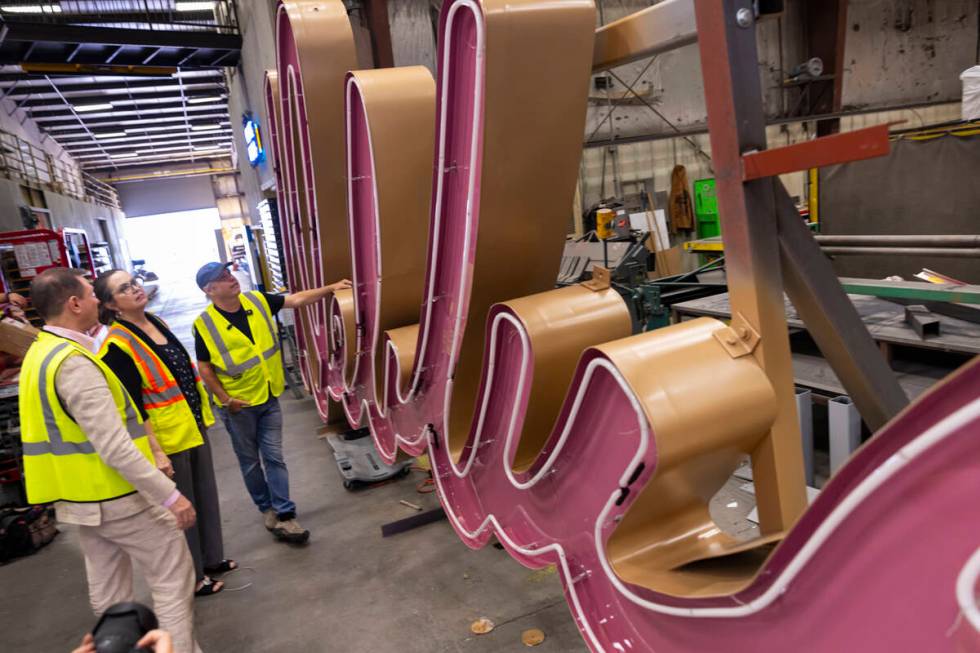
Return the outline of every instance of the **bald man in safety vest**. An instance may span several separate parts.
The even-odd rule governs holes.
[[[281,308],[296,308],[329,298],[334,291],[350,288],[352,283],[346,279],[330,285],[282,296],[252,291],[242,293],[240,284],[227,268],[230,264],[212,262],[201,267],[195,279],[212,303],[194,322],[195,348],[201,376],[218,404],[217,412],[229,433],[248,492],[263,517],[265,527],[281,541],[296,544],[305,543],[311,534],[296,520],[296,507],[289,494],[288,472],[282,450],[282,412],[277,398],[284,390],[284,373],[275,316]]]
[[[171,633],[176,653],[194,653],[200,650],[194,639],[193,610],[195,577],[190,553],[181,530],[193,525],[196,515],[190,502],[177,491],[174,482],[155,467],[144,423],[123,385],[95,354],[96,344],[87,334],[98,324],[98,299],[82,271],[53,267],[31,281],[31,302],[46,324],[26,354],[19,379],[19,402],[25,483],[30,504],[54,503],[58,521],[77,525],[88,578],[90,603],[97,616],[112,605],[133,599],[133,562],[141,569],[151,589],[160,626]]]

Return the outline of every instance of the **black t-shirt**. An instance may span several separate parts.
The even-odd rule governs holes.
[[[133,324],[123,320],[118,321],[138,337],[162,360],[176,380],[196,419],[199,423],[203,422],[202,413],[202,398],[196,387],[195,375],[189,355],[174,335],[163,323],[160,319],[148,313],[147,317],[167,339],[167,343],[163,345],[157,344],[144,332]],[[147,420],[147,412],[143,406],[142,379],[134,362],[124,351],[114,344],[110,344],[102,361],[114,372],[133,399],[143,418]]]
[[[215,309],[248,338],[254,345],[254,340],[248,322],[248,314],[243,305],[233,313],[224,311],[215,305]],[[210,362],[211,358],[205,342],[194,327],[195,352],[198,362]],[[284,307],[285,295],[262,293],[270,308],[273,318]]]

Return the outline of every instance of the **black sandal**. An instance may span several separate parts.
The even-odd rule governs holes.
[[[216,574],[227,573],[236,569],[239,567],[238,563],[230,559],[225,559],[215,565],[204,567],[204,571],[208,574]]]
[[[207,576],[205,576],[201,583],[201,587],[195,591],[195,596],[200,597],[213,595],[221,592],[224,588],[224,581],[216,581]]]

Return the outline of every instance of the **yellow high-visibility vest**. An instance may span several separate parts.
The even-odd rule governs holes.
[[[142,401],[155,435],[165,454],[175,454],[202,445],[203,439],[196,419],[188,402],[171,371],[161,358],[135,332],[117,322],[110,326],[100,354],[104,357],[111,343],[117,346],[134,362],[142,381]],[[214,423],[208,395],[193,363],[190,363],[195,375],[195,382],[201,398],[201,409],[204,425],[209,426]]]
[[[212,304],[196,319],[194,326],[207,347],[211,358],[210,363],[215,369],[218,379],[228,394],[252,405],[259,405],[268,400],[270,388],[273,396],[278,396],[283,392],[285,384],[279,340],[272,318],[271,310],[264,296],[257,292],[247,292],[238,296],[247,313],[247,319],[254,343],[224,317]]]
[[[139,451],[152,462],[152,453],[142,420],[131,398],[111,370],[80,344],[42,330],[25,356],[19,380],[19,404],[25,480],[29,503],[36,504],[62,500],[80,502],[105,501],[133,493],[136,489],[116,471],[104,463],[79,425],[65,409],[56,392],[55,378],[60,365],[71,355],[82,355],[92,361],[104,374],[122,423]]]

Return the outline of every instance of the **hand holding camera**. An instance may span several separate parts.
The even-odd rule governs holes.
[[[172,639],[169,633],[158,629],[158,622],[152,610],[142,604],[131,602],[114,604],[102,615],[91,634],[86,634],[81,643],[72,653],[173,653]]]

